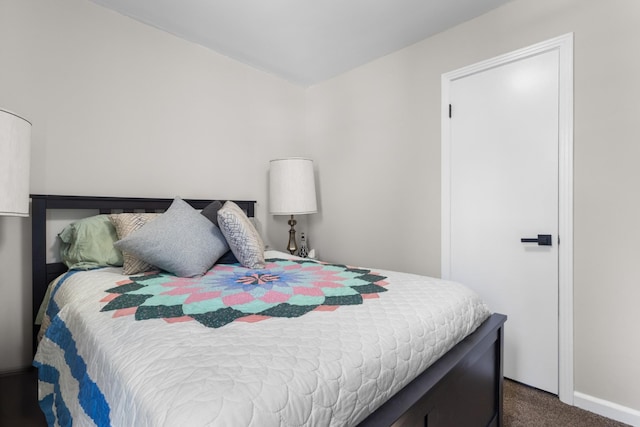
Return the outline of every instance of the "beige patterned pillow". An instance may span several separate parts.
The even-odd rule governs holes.
[[[112,214],[108,216],[115,228],[119,239],[123,239],[149,222],[155,219],[162,214],[156,213],[124,213],[120,214]],[[123,255],[123,274],[127,275],[131,275],[155,269],[155,267],[137,258],[127,251],[122,251]]]

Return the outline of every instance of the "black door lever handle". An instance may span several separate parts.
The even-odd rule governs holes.
[[[539,234],[537,238],[521,238],[521,242],[526,243],[536,243],[540,246],[552,246],[552,236],[550,235],[541,235]]]

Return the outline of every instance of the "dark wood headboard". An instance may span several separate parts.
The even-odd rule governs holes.
[[[102,214],[126,212],[161,212],[165,210],[171,205],[173,198],[142,198],[120,197],[72,196],[48,195],[31,195],[32,207],[32,302],[34,322],[45,295],[48,284],[58,276],[67,271],[66,265],[61,262],[47,263],[46,255],[47,251],[47,211],[56,209],[63,210],[96,210]],[[250,217],[254,216],[255,201],[235,201]],[[202,209],[215,200],[193,199],[183,199],[196,209]],[[34,324],[34,345],[33,350],[35,353],[38,327]]]

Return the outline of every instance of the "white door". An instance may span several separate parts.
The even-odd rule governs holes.
[[[557,395],[558,385],[558,219],[559,54],[556,49],[504,64],[452,81],[448,92],[451,105],[449,160],[450,175],[449,180],[449,278],[463,283],[476,290],[493,310],[508,315],[504,341],[504,376]],[[550,236],[550,242],[522,242],[521,239],[537,239],[539,234]]]

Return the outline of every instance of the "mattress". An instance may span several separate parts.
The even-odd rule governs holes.
[[[268,251],[266,270],[250,270],[232,266],[216,266],[203,280],[170,278],[152,274],[130,278],[122,275],[119,267],[67,273],[53,283],[43,325],[44,333],[33,362],[39,369],[39,400],[50,425],[177,426],[355,426],[476,328],[490,315],[488,308],[473,291],[457,283],[412,274],[303,260],[278,252]],[[247,298],[248,289],[261,292]],[[231,280],[245,292],[230,286]]]

